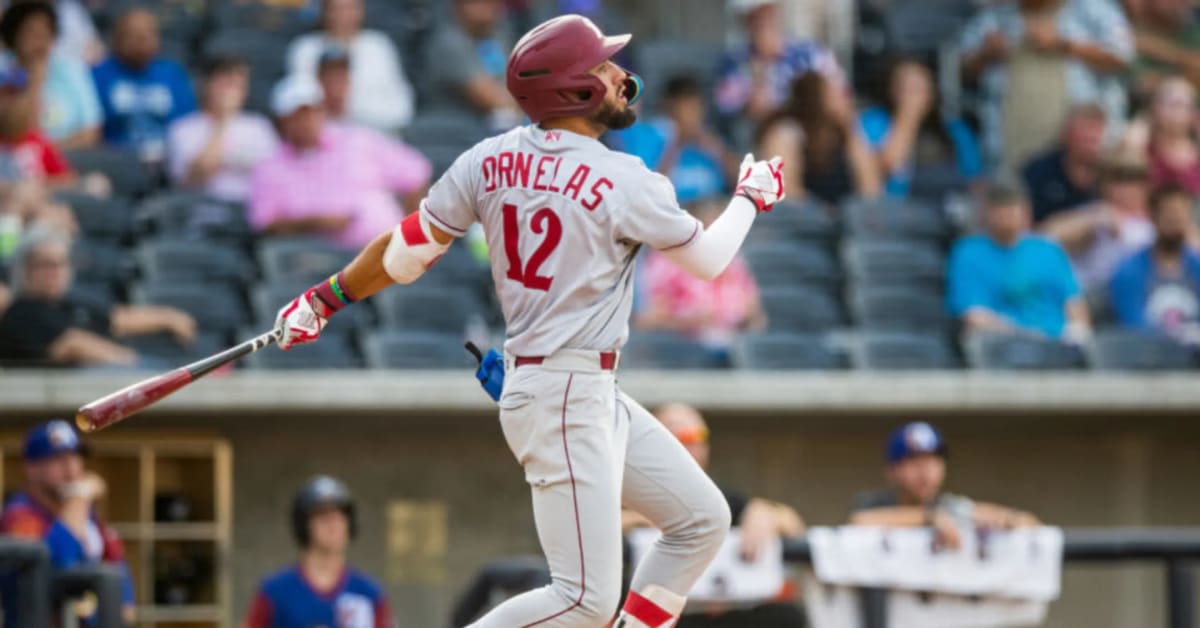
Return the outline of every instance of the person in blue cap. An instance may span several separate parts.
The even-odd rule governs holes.
[[[105,482],[96,474],[85,469],[84,461],[85,447],[74,428],[64,420],[53,420],[36,426],[28,433],[23,447],[24,489],[15,493],[5,502],[0,521],[0,535],[43,541],[49,549],[54,566],[61,569],[85,563],[103,562],[116,565],[124,575],[123,589],[126,621],[133,620],[133,589],[122,542],[115,530],[98,518],[92,506],[105,495]],[[14,582],[0,582],[0,597],[6,602],[12,599]],[[16,612],[16,603],[4,603],[6,626],[17,626],[16,619],[8,614]]]
[[[957,549],[961,543],[961,530],[974,528],[1009,529],[1041,525],[1038,519],[1030,513],[945,492],[947,446],[939,431],[927,422],[911,422],[893,431],[887,442],[886,458],[887,462],[886,477],[889,487],[861,494],[855,499],[850,520],[851,525],[906,527],[933,527],[941,545],[949,549]]]

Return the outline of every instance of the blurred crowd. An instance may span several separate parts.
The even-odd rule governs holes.
[[[1200,189],[1200,15],[1189,0],[860,0],[848,23],[840,3],[805,0],[729,0],[726,47],[639,33],[622,63],[647,77],[648,95],[637,124],[605,139],[673,180],[681,205],[708,220],[724,206],[740,154],[782,155],[789,202],[758,221],[740,260],[714,282],[697,282],[653,252],[643,258],[630,358],[645,365],[766,368],[1139,367],[1192,367],[1200,337],[1200,235],[1195,215]],[[416,206],[431,181],[474,141],[525,122],[502,83],[508,50],[522,30],[557,12],[583,12],[610,30],[630,21],[602,0],[207,0],[8,0],[0,26],[0,362],[96,367],[157,366],[209,342],[217,346],[271,315],[275,293],[327,271]],[[338,347],[319,349],[331,366],[396,366],[373,360],[367,336],[387,332],[458,334],[471,329],[421,326],[420,304],[397,297],[365,305]],[[475,233],[455,248],[439,285],[495,331],[499,326],[482,239]],[[287,241],[319,242],[329,255],[297,275]],[[213,321],[212,299],[225,300],[233,314]],[[454,301],[425,289],[426,309]]]

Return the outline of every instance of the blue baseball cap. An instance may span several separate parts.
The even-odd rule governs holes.
[[[887,447],[887,460],[889,464],[894,464],[914,455],[925,454],[934,454],[945,457],[949,451],[939,431],[927,422],[911,422],[893,431],[888,440]]]
[[[64,420],[59,419],[47,422],[37,426],[28,432],[24,445],[23,458],[27,461],[40,461],[66,453],[86,453],[86,448],[75,429],[71,424]]]

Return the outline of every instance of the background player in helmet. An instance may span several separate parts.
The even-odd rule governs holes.
[[[637,116],[630,106],[641,93],[641,80],[610,61],[631,36],[606,37],[588,19],[570,14],[543,23],[521,38],[510,57],[506,75],[509,91],[534,124],[484,140],[458,158],[414,213],[371,243],[346,269],[282,307],[277,321],[282,349],[317,338],[327,319],[347,304],[397,283],[412,283],[476,222],[483,223],[497,291],[506,320],[505,365],[507,373],[499,405],[502,431],[530,486],[538,535],[552,572],[552,584],[508,600],[474,624],[474,628],[600,628],[612,619],[620,603],[622,558],[620,516],[622,502],[646,516],[664,535],[633,573],[630,594],[614,625],[624,628],[671,626],[684,606],[686,594],[718,550],[729,526],[730,511],[720,492],[679,443],[648,411],[618,389],[614,374],[628,331],[635,257],[642,244],[662,250],[669,259],[696,276],[710,279],[722,272],[734,256],[756,216],[784,197],[780,161],[744,160],[733,200],[707,229],[680,208],[669,180],[648,170],[638,158],[610,151],[597,140],[607,130],[629,127]]]
[[[340,481],[328,476],[318,476],[305,484],[294,498],[291,513],[292,529],[301,551],[298,563],[282,570],[264,580],[253,602],[245,623],[245,628],[289,628],[317,626],[325,628],[392,628],[391,614],[381,589],[370,578],[346,566],[347,546],[356,533],[355,505],[347,489]]]

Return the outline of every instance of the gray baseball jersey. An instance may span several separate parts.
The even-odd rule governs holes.
[[[685,246],[701,233],[701,223],[680,208],[669,179],[646,168],[639,158],[609,150],[600,141],[567,131],[541,129],[531,124],[483,141],[459,157],[430,190],[420,209],[432,224],[453,235],[462,237],[473,223],[480,222],[486,235],[493,275],[507,326],[505,349],[510,355],[548,356],[563,348],[606,351],[620,348],[627,338],[632,301],[635,256],[641,243],[663,250]]]

